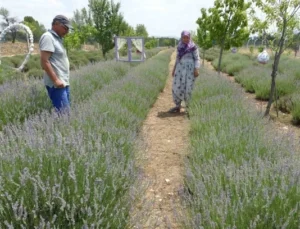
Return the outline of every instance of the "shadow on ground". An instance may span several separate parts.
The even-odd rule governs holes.
[[[188,114],[185,112],[171,113],[167,111],[161,111],[163,112],[158,112],[157,117],[162,118],[176,117],[181,116],[185,116]]]

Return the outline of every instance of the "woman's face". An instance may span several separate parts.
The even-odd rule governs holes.
[[[186,35],[183,35],[182,38],[182,42],[186,44],[188,44],[190,40],[190,37]]]

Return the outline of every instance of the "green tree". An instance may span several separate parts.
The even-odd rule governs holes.
[[[205,54],[206,50],[207,50],[213,46],[212,38],[211,35],[210,30],[211,18],[209,17],[205,8],[202,8],[201,11],[201,17],[195,22],[198,24],[197,35],[197,39],[196,41],[200,47],[203,52],[203,64],[204,66]]]
[[[124,21],[121,25],[120,30],[120,34],[118,35],[123,36],[135,36],[135,31],[133,27],[128,24],[128,23]]]
[[[145,48],[147,49],[151,49],[157,46],[157,39],[153,37],[149,38],[148,37],[145,41]]]
[[[78,28],[73,28],[75,29],[64,37],[64,46],[68,52],[72,49],[80,49],[82,44],[84,43],[82,33]]]
[[[135,32],[137,36],[142,36],[146,38],[148,37],[148,33],[146,28],[145,25],[141,24],[138,24],[136,27],[136,28]]]
[[[92,37],[95,32],[95,27],[94,29],[91,13],[88,9],[84,8],[80,9],[82,10],[76,10],[72,19],[71,20],[73,28],[73,30],[69,32],[69,33],[64,39],[64,45],[68,51],[72,49],[80,49],[82,45],[92,38]]]
[[[265,20],[257,20],[254,22],[258,25],[258,29],[263,29],[265,30],[269,28],[269,26],[276,26],[277,30],[276,37],[274,44],[275,55],[274,60],[272,67],[271,80],[271,86],[269,99],[267,107],[265,113],[266,116],[269,115],[270,110],[273,100],[275,92],[276,84],[275,82],[278,71],[279,61],[280,63],[280,58],[285,49],[288,45],[290,40],[292,42],[293,32],[296,27],[297,27],[299,18],[297,17],[297,13],[300,8],[300,0],[254,0],[255,4],[262,12],[265,16]]]
[[[124,21],[123,15],[119,12],[120,8],[120,3],[115,4],[113,0],[110,1],[106,0],[89,0],[89,7],[91,11],[94,25],[95,29],[94,34],[97,41],[101,46],[102,50],[103,56],[110,50],[114,47],[114,42],[113,38],[115,35],[119,35]]]
[[[2,7],[0,9],[0,16],[2,16],[2,22],[0,24],[3,30],[6,26],[7,27],[12,24],[16,23],[17,21],[16,17],[10,17],[10,13],[9,12],[6,8]],[[12,43],[15,43],[16,38],[17,34],[17,31],[19,31],[15,28],[14,28],[10,29],[10,30],[12,37]]]
[[[220,52],[218,66],[218,73],[220,74],[223,50],[228,50],[231,46],[237,47],[241,46],[244,42],[249,37],[249,33],[247,28],[248,24],[247,10],[250,8],[251,4],[246,2],[243,0],[215,0],[214,7],[208,10],[209,14],[210,22],[209,26],[210,26],[209,32],[216,44],[220,46]]]
[[[85,8],[80,9],[82,10],[75,10],[74,15],[72,19],[72,24],[77,26],[79,28],[89,25],[92,26],[93,22],[92,15],[90,10]]]
[[[42,35],[46,30],[43,24],[38,24],[40,23],[31,16],[25,16],[23,22],[26,25],[30,28],[33,34],[35,42],[36,41],[38,41]]]

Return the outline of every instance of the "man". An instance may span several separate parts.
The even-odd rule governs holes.
[[[63,45],[63,38],[69,31],[72,27],[69,19],[62,15],[57,15],[53,20],[52,25],[52,29],[47,31],[42,36],[39,42],[40,51],[41,57],[41,65],[44,70],[44,82],[50,98],[54,107],[55,107],[58,112],[69,110],[70,104],[69,73],[70,75],[69,66],[69,61],[67,55],[66,50]]]

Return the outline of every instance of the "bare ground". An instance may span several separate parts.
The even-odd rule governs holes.
[[[23,42],[15,41],[17,42],[13,43],[9,41],[1,43],[0,44],[0,57],[19,55],[24,55],[28,53],[28,47],[27,43]],[[82,50],[89,51],[95,50],[99,50],[96,46],[90,45],[82,45]],[[34,43],[34,52],[33,50],[32,54],[38,54],[39,52],[39,45],[38,43]]]
[[[174,106],[172,99],[172,78],[171,73],[175,60],[175,52],[173,52],[169,67],[170,71],[165,88],[150,111],[144,123],[142,130],[141,137],[143,141],[143,146],[140,150],[141,154],[140,165],[143,175],[143,185],[145,189],[143,201],[138,204],[135,214],[141,213],[143,215],[140,219],[140,224],[135,224],[134,228],[179,228],[179,224],[176,221],[176,212],[183,208],[180,205],[180,198],[179,194],[183,187],[184,159],[187,151],[188,143],[189,122],[183,110],[178,114],[169,114],[167,111]]]

